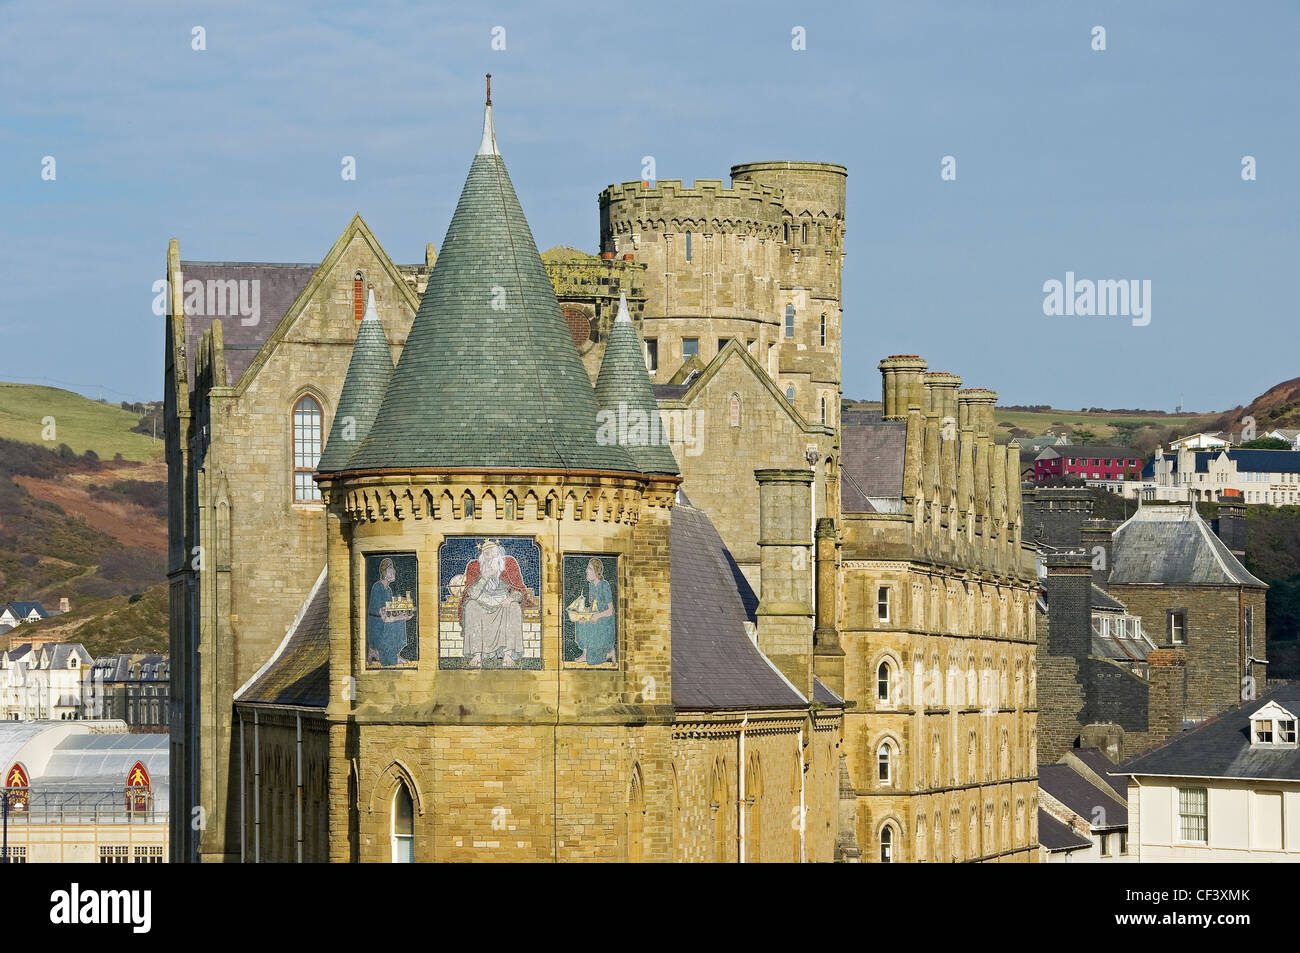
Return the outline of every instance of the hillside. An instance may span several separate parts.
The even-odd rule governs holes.
[[[92,654],[134,650],[166,650],[168,644],[165,572],[166,538],[166,473],[161,458],[161,442],[133,431],[143,415],[52,388],[0,384],[0,601],[39,601],[52,610],[67,596],[73,610],[19,631],[54,632],[61,639],[84,642]],[[54,416],[58,442],[40,442],[42,416]]]
[[[1207,429],[1229,431],[1239,431],[1243,417],[1250,416],[1255,418],[1257,433],[1262,433],[1275,428],[1300,428],[1300,377],[1276,384],[1245,407],[1240,406],[1221,415]]]
[[[100,403],[66,390],[36,385],[0,383],[0,438],[54,450],[64,443],[78,456],[89,450],[102,459],[111,460],[118,454],[129,461],[161,461],[164,454],[163,440],[144,434],[130,432],[140,421],[141,415],[123,409],[115,404]],[[53,440],[47,440],[47,418],[53,418]]]

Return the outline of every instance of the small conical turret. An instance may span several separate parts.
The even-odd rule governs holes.
[[[643,355],[642,342],[628,311],[625,295],[621,295],[618,313],[609,336],[596,384],[596,397],[601,412],[602,436],[624,445],[640,472],[678,475],[680,471],[669,445]]]
[[[391,379],[394,367],[389,346],[376,310],[373,288],[369,293],[365,314],[358,327],[357,337],[328,439],[316,466],[320,472],[344,469],[356,449],[369,433]]]

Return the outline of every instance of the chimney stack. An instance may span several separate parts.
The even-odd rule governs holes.
[[[810,521],[813,472],[803,469],[762,469],[754,471],[759,487],[760,602],[757,611],[758,647],[806,698],[812,698],[814,621],[811,563],[813,542]]]
[[[836,559],[837,541],[834,521],[828,517],[817,520],[815,532],[817,601],[816,606],[816,626],[814,630],[814,674],[837,694],[844,697],[844,652],[840,642],[838,627],[836,593],[837,568]]]
[[[1091,652],[1091,585],[1092,581],[1091,556],[1083,552],[1059,552],[1042,555],[1047,572],[1045,585],[1048,608],[1048,654],[1054,656],[1069,656],[1081,663]]]
[[[1098,519],[1088,519],[1081,523],[1079,531],[1080,541],[1093,566],[1093,583],[1104,589],[1108,588],[1109,577],[1113,559],[1113,531],[1119,524],[1113,521]]]
[[[1244,560],[1246,539],[1245,505],[1239,491],[1222,491],[1218,503],[1218,517],[1213,523],[1214,530],[1224,544],[1239,560]]]
[[[893,355],[879,362],[878,366],[882,374],[882,420],[905,420],[910,408],[914,407],[925,413],[925,395],[923,376],[927,363],[917,355]]]

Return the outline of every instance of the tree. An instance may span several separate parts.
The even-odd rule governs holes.
[[[1293,449],[1291,444],[1287,441],[1280,438],[1272,437],[1259,437],[1237,445],[1238,449],[1288,450]]]

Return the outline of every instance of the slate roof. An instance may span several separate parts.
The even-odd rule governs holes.
[[[1300,473],[1300,451],[1251,449],[1216,449],[1191,451],[1196,472],[1208,473],[1209,463],[1223,454],[1236,463],[1237,472]],[[1177,454],[1166,452],[1163,456],[1166,461],[1172,461],[1172,472],[1178,473]],[[1154,475],[1154,456],[1144,469],[1144,476]]]
[[[784,709],[806,707],[807,701],[772,665],[749,638],[744,623],[754,621],[758,600],[705,512],[679,503],[672,510],[670,539],[672,591],[671,620],[672,646],[672,696],[676,709],[701,710]]]
[[[1035,459],[1051,459],[1057,457],[1095,459],[1118,459],[1125,460],[1141,458],[1141,454],[1132,448],[1109,445],[1098,445],[1066,444],[1044,448]]]
[[[323,472],[343,469],[356,449],[369,433],[393,373],[394,367],[389,346],[375,307],[374,294],[371,289],[363,319],[359,324],[352,354],[329,435],[317,465],[317,470]]]
[[[872,512],[875,508],[869,503],[870,498],[901,498],[906,444],[906,421],[882,421],[875,423],[841,427],[841,507],[846,512]]]
[[[1091,841],[1077,833],[1067,825],[1056,819],[1041,808],[1038,808],[1038,840],[1041,846],[1050,852],[1068,851],[1090,847]]]
[[[478,468],[493,467],[630,471],[636,468],[623,446],[599,444],[596,397],[558,303],[513,186],[490,131],[490,106],[483,145],[475,156],[409,335],[371,431],[350,462],[349,468]]]
[[[603,412],[613,413],[617,439],[623,442],[637,469],[643,472],[678,475],[680,471],[671,449],[667,444],[651,438],[657,436],[646,423],[646,440],[638,439],[635,419],[629,428],[624,423],[632,412],[638,412],[648,422],[659,422],[659,410],[645,362],[641,338],[628,312],[625,296],[620,296],[618,315],[611,328],[595,388],[596,401]],[[660,426],[658,434],[666,433]]]
[[[1116,774],[1117,766],[1098,749],[1094,748],[1078,748],[1070,750],[1070,755],[1076,758],[1089,768],[1111,787],[1114,792],[1127,804],[1128,776],[1123,774]]]
[[[329,604],[327,574],[323,569],[312,591],[274,655],[235,695],[236,702],[271,705],[287,705],[324,708],[328,702],[329,688],[328,659],[329,651],[328,628]]]
[[[15,615],[24,620],[34,609],[42,619],[49,617],[49,613],[40,602],[31,601],[29,602],[12,602],[8,603],[8,607],[12,609]]]
[[[818,678],[814,677],[814,681],[813,702],[832,707],[844,707],[844,700],[827,686]]]
[[[1195,728],[1181,733],[1161,746],[1123,762],[1119,767],[1127,775],[1300,781],[1300,748],[1251,748],[1250,717],[1271,701],[1300,716],[1300,683],[1281,686],[1253,701],[1223,713]]]
[[[1094,583],[1091,587],[1091,608],[1106,611],[1126,611],[1126,606]]]
[[[184,282],[197,280],[203,283],[205,310],[208,281],[258,281],[258,322],[245,325],[241,315],[196,314],[185,316],[185,335],[188,383],[192,391],[195,380],[194,362],[199,340],[215,319],[221,320],[228,383],[232,385],[240,378],[319,267],[319,264],[181,261],[181,275]]]
[[[1066,763],[1038,765],[1038,788],[1085,820],[1095,829],[1108,829],[1128,826],[1127,805],[1111,787],[1100,787]]]
[[[1195,507],[1177,503],[1142,503],[1134,515],[1114,531],[1110,584],[1223,585],[1241,585],[1265,588],[1265,584],[1248,572],[1197,513]]]

